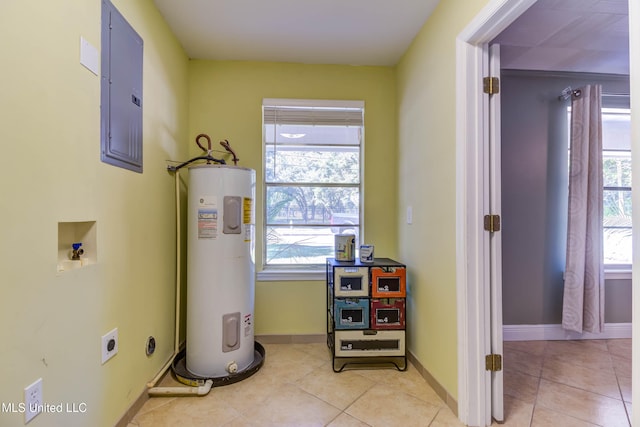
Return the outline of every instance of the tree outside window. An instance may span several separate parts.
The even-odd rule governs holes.
[[[334,255],[334,235],[338,233],[352,233],[359,237],[361,233],[361,151],[363,136],[363,108],[361,102],[335,102],[333,106],[324,101],[288,100],[278,100],[271,105],[267,100],[263,103],[264,119],[265,227],[263,265],[268,266],[307,266],[324,265],[326,258]]]

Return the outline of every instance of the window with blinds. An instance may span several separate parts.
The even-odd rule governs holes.
[[[264,177],[264,235],[263,262],[264,266],[292,267],[324,266],[326,257],[334,256],[334,234],[351,233],[356,235],[356,246],[362,234],[362,154],[364,127],[364,103],[360,101],[294,100],[289,99],[264,99],[263,104]]]

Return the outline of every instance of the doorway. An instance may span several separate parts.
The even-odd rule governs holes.
[[[622,113],[614,117],[610,108],[614,106],[629,108],[628,10],[626,0],[609,2],[607,9],[597,8],[597,3],[552,2],[539,0],[492,41],[501,47],[501,113],[502,230],[502,301],[504,332],[504,408],[507,419],[515,416],[528,417],[535,425],[556,413],[558,417],[571,414],[564,424],[575,418],[597,424],[628,425],[627,412],[630,408],[630,340],[608,340],[608,338],[631,337],[631,274],[624,280],[624,268],[617,270],[617,280],[606,280],[605,332],[596,335],[571,333],[561,329],[567,225],[569,115],[570,97],[560,96],[563,90],[591,84],[601,84],[603,95],[603,127],[605,166],[614,160],[605,159],[612,153],[606,148],[613,143],[610,119],[615,118],[617,128],[623,128]],[[612,249],[607,243],[614,236],[605,229],[605,263],[618,256],[616,264],[631,263],[619,250],[632,239],[630,235]],[[620,171],[630,169],[630,152],[616,151]],[[607,420],[598,419],[601,409],[597,405],[606,403],[609,411]],[[593,52],[594,39],[601,41],[604,47]],[[605,218],[615,216],[605,203]],[[555,399],[548,399],[552,392],[559,394]],[[630,149],[620,144],[616,150]],[[562,341],[596,339],[597,341]],[[605,179],[610,176],[605,167]]]
[[[491,2],[469,25],[459,36],[457,47],[458,57],[458,68],[463,71],[457,81],[457,116],[458,128],[457,149],[458,187],[460,191],[458,201],[459,210],[457,227],[459,231],[458,272],[457,288],[459,297],[458,311],[459,347],[459,418],[468,425],[489,425],[491,421],[491,402],[490,395],[492,377],[484,371],[484,355],[491,352],[490,338],[491,323],[490,273],[488,257],[488,241],[479,219],[489,211],[486,183],[487,169],[485,159],[488,130],[481,119],[489,112],[486,103],[478,98],[477,93],[481,92],[479,76],[485,75],[488,68],[488,42],[497,36],[536,1],[503,0]],[[630,13],[632,20],[639,18],[636,11]]]

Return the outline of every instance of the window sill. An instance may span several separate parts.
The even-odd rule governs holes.
[[[618,269],[614,268],[607,269],[605,266],[604,273],[604,280],[632,280],[632,268],[622,268]],[[563,271],[563,281],[565,278],[565,274]]]
[[[326,280],[326,272],[322,269],[309,269],[305,270],[299,269],[292,269],[288,270],[284,269],[266,269],[257,273],[257,281],[261,281],[265,282],[272,281],[322,281]],[[632,280],[632,269],[605,269],[605,280]]]
[[[632,280],[632,269],[605,269],[604,275],[606,280]]]
[[[266,269],[257,273],[257,281],[262,281],[266,282],[271,281],[326,281],[326,271],[323,269]]]

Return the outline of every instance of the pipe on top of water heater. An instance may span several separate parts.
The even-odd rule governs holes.
[[[201,160],[205,160],[209,165],[212,161],[217,164],[221,164],[226,165],[226,161],[223,159],[219,159],[212,156],[213,148],[212,150],[211,139],[207,134],[202,133],[197,135],[195,139],[196,144],[206,153],[206,155],[198,156],[175,166],[170,165],[167,167],[169,171],[176,171],[194,162]],[[226,151],[232,155],[234,166],[237,166],[239,159],[234,151],[231,147],[229,142],[227,139],[220,141],[220,145],[225,148]],[[201,142],[202,139],[206,140],[207,146],[206,148]]]
[[[220,141],[220,145],[224,147],[233,157],[234,166],[237,166],[239,159],[236,154],[234,150],[230,147],[229,141],[225,139],[226,140]]]

